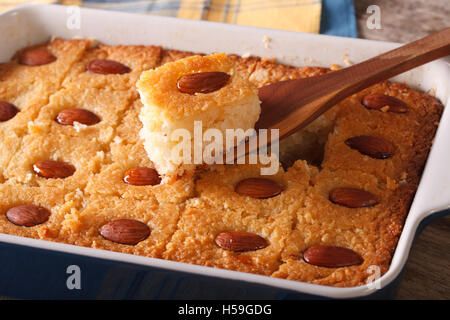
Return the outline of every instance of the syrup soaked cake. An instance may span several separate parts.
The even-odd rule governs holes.
[[[280,145],[281,164],[276,174],[263,177],[260,164],[214,165],[176,175],[163,175],[169,171],[157,151],[166,147],[163,140],[147,139],[150,128],[163,119],[170,128],[189,127],[185,123],[202,114],[211,128],[219,122],[219,129],[240,127],[251,128],[260,114],[256,88],[277,81],[320,75],[332,71],[326,68],[286,66],[267,59],[220,54],[209,56],[151,46],[107,46],[88,40],[56,40],[21,50],[10,61],[0,65],[0,232],[15,235],[258,274],[292,280],[332,286],[356,286],[366,283],[370,267],[377,266],[383,275],[388,269],[433,139],[443,107],[433,96],[410,89],[407,85],[382,82],[347,98],[304,129],[282,141]],[[176,87],[177,80],[197,72],[210,72],[220,76],[225,86],[209,92],[191,93],[189,83]],[[147,94],[155,85],[155,77],[167,80],[160,91]]]
[[[215,54],[203,57],[197,55],[166,64],[153,70],[145,71],[137,84],[138,89],[144,105],[140,117],[143,124],[142,137],[149,157],[155,164],[159,172],[164,175],[175,174],[183,174],[185,169],[191,171],[195,169],[194,152],[195,145],[200,143],[194,140],[194,127],[195,121],[201,121],[202,131],[210,129],[218,129],[225,138],[225,129],[240,129],[244,130],[253,129],[260,114],[260,103],[256,86],[246,79],[242,78],[235,70],[233,61],[224,54]],[[172,138],[173,133],[179,129],[186,129],[191,135],[191,156],[185,161],[177,154],[173,154],[172,150],[179,142]],[[212,141],[218,145],[210,147],[223,152],[222,141]],[[205,147],[199,146],[203,153]]]

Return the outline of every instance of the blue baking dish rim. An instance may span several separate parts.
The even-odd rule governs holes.
[[[325,299],[327,298],[297,292],[264,285],[168,270],[157,268],[95,258],[91,257],[0,242],[0,295],[16,298],[29,299],[249,299],[256,300]],[[389,299],[395,296],[402,273],[387,285],[371,294],[359,299]],[[71,290],[67,289],[66,280],[69,276],[66,272],[68,265],[76,265],[80,267],[81,273],[81,290],[75,289]],[[434,213],[423,220],[417,228],[416,237],[427,224],[450,213],[450,209]]]

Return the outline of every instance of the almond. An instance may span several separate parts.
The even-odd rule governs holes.
[[[363,99],[361,103],[368,109],[378,110],[383,111],[397,113],[406,113],[408,110],[408,105],[401,100],[394,97],[388,95],[378,94],[367,94]]]
[[[131,185],[141,186],[148,185],[157,185],[161,183],[161,179],[157,171],[153,168],[139,167],[141,168],[134,168],[129,170],[125,173],[124,182]]]
[[[95,114],[90,111],[83,109],[73,108],[75,109],[66,109],[60,112],[55,119],[59,124],[64,125],[73,125],[75,121],[84,125],[92,125],[96,124],[101,121]]]
[[[179,78],[177,82],[177,86],[180,92],[185,93],[191,94],[200,93],[210,93],[218,90],[225,86],[229,82],[230,77],[227,73],[221,72],[200,72],[186,75]]]
[[[33,168],[36,174],[44,178],[65,178],[73,175],[76,170],[73,166],[65,162],[48,160],[39,161],[34,164]]]
[[[394,145],[390,142],[385,139],[379,137],[369,136],[364,135],[362,136],[358,136],[347,139],[345,142],[350,148],[357,150],[362,154],[369,156],[376,159],[386,159],[392,157],[394,153]]]
[[[48,64],[53,62],[57,59],[55,56],[44,49],[34,49],[24,52],[19,58],[19,64],[30,66],[38,66]]]
[[[34,205],[21,205],[12,208],[7,211],[6,216],[8,220],[14,224],[21,226],[29,227],[41,224],[47,221],[50,215],[50,211],[45,208]]]
[[[357,253],[350,249],[334,246],[316,245],[309,248],[305,251],[303,255],[303,259],[308,263],[317,266],[331,268],[347,267],[349,266],[362,264],[363,260]]]
[[[110,60],[96,59],[91,61],[87,64],[87,69],[91,72],[99,74],[123,74],[131,72],[130,68],[118,62]]]
[[[220,248],[231,251],[235,252],[239,252],[252,251],[262,249],[268,246],[267,240],[258,235],[253,233],[238,231],[229,231],[220,233],[216,238],[215,242]]]
[[[272,180],[264,178],[249,178],[241,181],[237,184],[235,188],[235,192],[241,195],[249,196],[253,198],[263,199],[273,197],[279,194],[283,191],[283,187],[276,182]]]
[[[0,122],[2,122],[7,121],[13,118],[19,111],[14,105],[4,101],[0,101]]]
[[[350,188],[344,187],[342,188],[337,188],[332,190],[329,194],[329,200],[334,203],[350,208],[370,207],[375,205],[379,203],[376,198],[373,194],[367,191],[355,188]]]
[[[139,221],[131,219],[119,219],[110,222],[104,225],[100,228],[99,232],[102,237],[106,239],[117,243],[130,245],[134,245],[144,240],[149,237],[150,233],[149,227],[145,224]]]

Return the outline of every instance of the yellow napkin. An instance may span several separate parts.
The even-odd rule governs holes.
[[[79,5],[87,7],[132,12],[172,16],[190,19],[200,19],[204,20],[280,29],[313,33],[319,33],[321,10],[321,0],[115,0],[110,2],[105,0],[0,0],[0,11],[19,5],[29,3],[56,3],[68,5]]]
[[[210,4],[206,10],[200,10],[199,6],[194,4],[199,1],[191,0],[181,0],[182,4],[177,16],[181,18],[198,19],[220,22],[233,23],[243,25],[264,27],[295,31],[300,31],[314,33],[319,33],[321,6],[321,1],[301,0],[214,0],[208,1]]]
[[[14,8],[15,7],[20,5],[33,4],[55,4],[74,5],[79,5],[84,1],[80,0],[0,0],[0,12],[5,10]]]

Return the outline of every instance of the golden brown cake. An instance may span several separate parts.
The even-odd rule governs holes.
[[[197,197],[190,199],[186,204],[186,208],[178,224],[178,228],[167,247],[163,257],[172,260],[224,268],[234,270],[270,275],[278,269],[281,261],[281,255],[295,221],[295,213],[303,207],[305,198],[309,185],[310,176],[318,170],[308,166],[305,161],[298,161],[286,173],[281,167],[277,174],[269,177],[260,175],[259,165],[236,165],[222,166],[218,165],[211,171],[201,174],[196,184],[196,191]],[[219,247],[216,242],[217,237],[221,232],[236,232],[247,232],[258,235],[267,241],[266,246],[258,250],[235,252],[231,242],[229,248],[223,245]],[[235,192],[235,185],[242,181],[255,178],[273,181],[283,189],[279,196],[263,199],[255,199]]]
[[[433,96],[410,89],[407,85],[382,82],[344,100],[304,129],[281,142],[280,153],[282,166],[274,176],[260,176],[260,165],[218,165],[181,176],[163,177],[148,157],[139,133],[143,127],[139,117],[143,107],[135,84],[143,72],[195,54],[155,46],[118,46],[96,45],[95,41],[56,39],[48,43],[22,50],[8,63],[0,64],[0,232],[10,234],[258,274],[318,284],[349,287],[365,284],[369,276],[368,267],[377,266],[383,275],[388,269],[436,130],[443,107]],[[271,60],[230,54],[228,58],[234,63],[238,75],[258,86],[282,80],[320,75],[332,70],[318,67],[296,67],[279,64]]]
[[[215,129],[225,138],[227,129],[239,129],[244,130],[253,129],[260,114],[260,103],[256,86],[248,80],[241,77],[236,71],[234,62],[223,53],[204,56],[197,55],[166,64],[155,69],[143,72],[136,85],[144,105],[139,117],[144,126],[141,133],[148,156],[154,163],[158,171],[164,175],[178,174],[182,175],[184,171],[194,171],[197,164],[203,164],[194,157],[196,145],[204,155],[206,146],[195,141],[195,124],[201,122],[201,130],[205,132],[210,129]],[[188,133],[191,138],[189,142],[191,155],[184,159],[178,154],[174,150],[180,142],[179,135],[175,138],[174,134],[181,129]],[[212,141],[207,145],[221,153],[233,147],[223,146],[223,142]],[[196,87],[200,82],[208,85],[201,87]],[[236,141],[236,145],[246,138],[242,136],[242,140]]]

